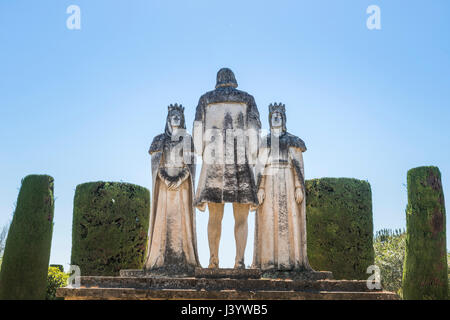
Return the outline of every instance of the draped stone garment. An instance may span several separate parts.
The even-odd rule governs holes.
[[[263,270],[313,270],[308,263],[306,241],[306,201],[304,183],[304,169],[302,152],[307,151],[303,141],[295,136],[286,133],[279,139],[279,153],[275,155],[271,154],[270,143],[261,147],[258,157],[261,165],[257,167],[258,183],[258,189],[264,190],[265,195],[263,203],[259,205],[255,217],[255,231],[253,268],[259,268]],[[302,188],[304,197],[303,202],[298,204],[295,198],[295,188]],[[271,139],[269,134],[265,139]]]
[[[196,194],[195,205],[200,208],[204,203],[226,203],[257,204],[255,183],[252,163],[256,162],[259,130],[261,126],[259,114],[254,98],[249,94],[229,86],[218,88],[203,95],[200,99],[197,107],[193,132],[197,153],[203,157],[203,162]],[[230,138],[229,133],[235,133]],[[210,160],[205,159],[210,155]]]
[[[174,152],[178,153],[184,147],[182,142],[187,140],[192,146],[192,139],[188,134],[181,141],[171,141],[171,137],[167,133],[155,137],[149,152],[152,158],[153,198],[151,207],[149,237],[145,269],[164,269],[174,273],[179,273],[192,270],[200,265],[197,251],[196,228],[195,212],[193,204],[193,196],[195,173],[195,163],[192,149],[187,152],[189,161],[182,157],[176,157],[175,163],[171,157]],[[177,182],[183,181],[177,190],[169,190],[165,181]]]

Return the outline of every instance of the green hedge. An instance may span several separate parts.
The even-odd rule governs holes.
[[[369,182],[346,178],[325,178],[306,181],[307,248],[310,264],[317,271],[332,271],[335,279],[366,279],[370,276],[366,273],[367,267],[374,264],[373,231],[371,188]]]
[[[8,234],[0,275],[0,299],[30,300],[35,299],[45,299],[46,293],[47,275],[49,263],[53,227],[54,201],[53,189],[54,185],[54,179],[46,175],[31,175],[24,178],[18,197],[16,209]]]
[[[403,299],[446,299],[448,291],[447,257],[446,246],[446,225],[444,197],[442,187],[440,170],[436,167],[420,167],[409,170],[407,174],[408,196],[408,203],[406,211],[407,228],[406,249],[403,278]]]
[[[150,194],[148,189],[133,184],[112,182],[93,182],[78,185],[75,193],[73,219],[71,264],[80,266],[81,275],[93,276],[98,275],[110,276],[117,275],[121,269],[138,269],[143,267],[146,249],[150,207]]]

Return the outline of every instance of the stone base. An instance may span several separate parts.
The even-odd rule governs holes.
[[[197,278],[220,279],[257,279],[261,278],[261,271],[258,269],[242,269],[222,268],[218,269],[208,268],[196,268],[195,271],[194,276]]]
[[[195,269],[195,277],[175,277],[151,276],[141,270],[122,270],[120,277],[108,277],[88,276],[80,277],[80,288],[57,288],[57,296],[67,299],[95,299],[108,300],[113,299],[136,300],[167,299],[209,299],[232,300],[236,299],[249,300],[278,300],[293,299],[297,300],[314,299],[343,299],[347,300],[360,299],[399,299],[396,294],[379,290],[368,290],[366,281],[356,280],[334,280],[328,279],[314,280],[310,277],[330,276],[330,272],[307,272],[302,275],[298,273],[294,275],[295,279],[284,279],[278,276],[294,276],[292,272],[273,273],[269,275],[279,278],[265,278],[263,273],[261,278],[261,271],[253,269],[200,269]]]
[[[269,271],[263,271],[261,277],[268,279],[280,279],[301,280],[330,280],[334,278],[332,272],[326,271],[285,271],[271,270]]]
[[[74,289],[60,288],[56,291],[59,297],[64,297],[65,300],[399,300],[396,294],[389,292],[318,292],[299,291],[297,292],[289,291],[263,291],[253,292],[249,291],[245,292],[233,290],[207,291],[189,290],[155,290],[120,288],[86,288]]]
[[[187,270],[174,272],[164,269],[149,270],[135,269],[127,269],[125,270],[120,270],[120,277],[129,277],[146,278],[150,277],[155,278],[179,278],[194,277],[194,270],[190,271]]]

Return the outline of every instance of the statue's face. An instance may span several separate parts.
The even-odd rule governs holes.
[[[177,113],[170,115],[170,126],[171,124],[172,128],[176,128],[180,127],[181,123],[181,116]]]
[[[271,123],[272,128],[278,128],[282,127],[283,122],[282,115],[280,112],[275,112],[272,114]]]

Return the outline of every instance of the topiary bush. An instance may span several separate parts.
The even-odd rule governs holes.
[[[0,275],[0,299],[28,300],[33,299],[45,299],[47,276],[50,254],[53,226],[54,204],[54,179],[47,175],[31,175],[24,178],[18,197],[17,204],[7,237]]]
[[[444,195],[442,188],[440,170],[436,167],[420,167],[409,170],[407,174],[408,198],[408,203],[406,211],[407,232],[406,245],[406,252],[403,277],[403,299],[446,299],[448,292],[448,284],[446,238],[446,225]]]
[[[48,270],[47,284],[46,293],[46,300],[63,300],[63,298],[57,298],[56,295],[56,289],[61,287],[65,287],[67,285],[68,277],[69,279],[69,274],[63,272],[63,269],[59,268],[60,264],[55,266],[50,266]]]
[[[332,271],[335,279],[366,279],[370,276],[366,273],[368,266],[374,265],[373,230],[372,203],[370,183],[348,178],[323,178],[306,181],[307,248],[308,256],[311,265],[315,270]]]
[[[108,182],[93,182],[78,185],[75,193],[73,219],[72,242],[71,264],[80,266],[81,275],[100,276],[112,276],[117,275],[121,269],[139,269],[143,267],[146,249],[150,209],[150,194],[148,189],[140,186],[126,183]]]

